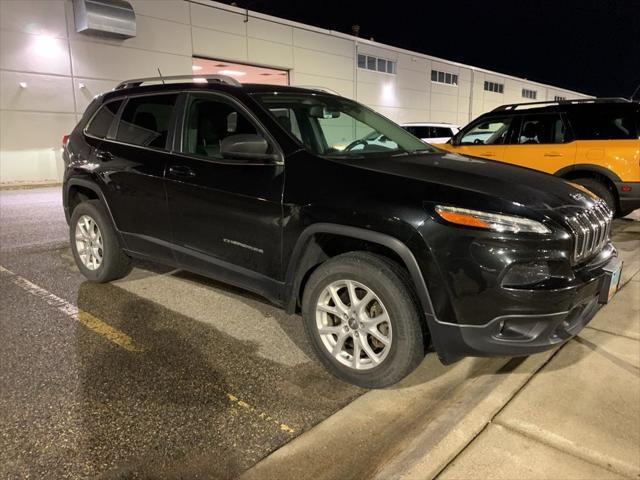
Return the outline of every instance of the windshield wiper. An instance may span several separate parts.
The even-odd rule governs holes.
[[[409,152],[410,154],[429,153],[434,153],[434,149],[430,148],[422,148],[424,149],[419,149],[413,150]]]
[[[395,156],[404,156],[417,154],[424,153],[434,153],[434,150],[433,150],[429,148],[424,148],[426,149],[418,149],[400,152],[396,154],[395,154],[391,156],[397,157]]]

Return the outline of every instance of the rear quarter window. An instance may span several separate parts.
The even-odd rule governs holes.
[[[611,109],[597,108],[577,110],[571,116],[571,123],[577,140],[612,140],[635,139],[639,138],[637,112],[630,108],[619,108]]]
[[[105,138],[115,118],[122,103],[122,100],[115,100],[101,106],[90,121],[86,129],[87,133],[98,138]]]
[[[165,149],[169,131],[171,118],[178,94],[160,94],[158,95],[148,95],[130,98],[124,108],[117,128],[116,140],[133,145]]]

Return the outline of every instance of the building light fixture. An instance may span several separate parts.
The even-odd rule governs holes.
[[[219,73],[223,75],[234,76],[242,76],[246,75],[246,72],[235,70],[221,70]]]

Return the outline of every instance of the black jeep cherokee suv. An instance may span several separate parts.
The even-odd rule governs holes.
[[[555,347],[580,331],[616,288],[621,265],[609,238],[611,213],[602,201],[560,179],[528,169],[432,149],[389,120],[353,101],[319,91],[277,86],[241,85],[229,78],[211,75],[196,82],[183,77],[164,79],[167,84],[133,79],[94,99],[65,145],[64,207],[70,226],[70,242],[79,270],[91,281],[106,282],[126,276],[132,257],[157,261],[227,282],[259,294],[291,313],[300,311],[311,342],[321,362],[336,376],[361,386],[380,387],[395,383],[417,367],[430,344],[445,364],[470,355],[525,355]]]

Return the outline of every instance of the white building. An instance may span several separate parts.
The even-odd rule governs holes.
[[[243,81],[259,79],[295,85],[324,87],[369,105],[397,122],[422,121],[439,121],[463,124],[482,113],[502,104],[526,101],[588,97],[583,94],[405,50],[344,34],[297,23],[207,0],[128,0],[136,13],[136,37],[124,40],[76,32],[73,0],[0,0],[0,183],[60,181],[63,168],[60,153],[61,137],[71,130],[92,98],[97,94],[110,89],[123,79],[157,75],[158,67],[164,75],[229,71]]]

